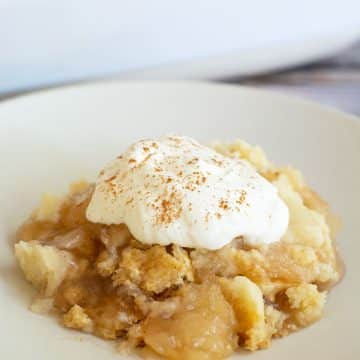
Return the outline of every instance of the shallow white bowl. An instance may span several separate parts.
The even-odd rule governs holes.
[[[280,164],[292,164],[301,169],[312,186],[327,199],[344,223],[338,242],[347,267],[347,274],[341,284],[330,294],[324,318],[313,326],[281,340],[274,341],[271,349],[249,354],[250,359],[327,359],[360,359],[360,293],[358,277],[360,273],[359,209],[360,199],[360,121],[354,117],[307,102],[257,90],[232,86],[191,83],[116,83],[112,82],[58,89],[7,101],[0,106],[0,182],[1,192],[0,215],[0,320],[0,359],[100,359],[122,358],[111,343],[59,327],[54,318],[40,316],[30,312],[26,307],[34,293],[25,281],[16,266],[11,247],[11,237],[16,227],[36,205],[42,191],[63,192],[70,181],[84,176],[92,180],[103,163],[120,153],[123,148],[136,139],[172,132],[189,135],[204,141],[215,139],[226,141],[239,138],[261,145],[272,160]]]

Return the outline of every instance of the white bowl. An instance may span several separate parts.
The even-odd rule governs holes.
[[[303,171],[310,184],[327,199],[342,219],[343,227],[338,243],[347,267],[346,276],[330,295],[324,318],[314,325],[284,339],[274,341],[271,349],[250,354],[251,359],[335,359],[360,359],[360,299],[359,282],[360,266],[359,215],[360,193],[360,121],[354,117],[307,102],[257,90],[232,86],[191,83],[116,83],[112,82],[59,89],[7,101],[0,106],[0,184],[1,188],[0,225],[2,247],[0,253],[0,333],[1,338],[0,359],[68,359],[83,358],[88,360],[122,358],[111,343],[62,328],[53,318],[40,316],[30,312],[27,307],[34,293],[23,278],[15,263],[11,246],[11,236],[15,229],[37,203],[40,193],[44,191],[62,192],[71,180],[83,177],[93,178],[101,165],[119,153],[127,145],[135,139],[171,132],[185,134],[205,141],[213,139],[228,140],[239,138],[261,145],[272,160],[280,164],[293,164]]]

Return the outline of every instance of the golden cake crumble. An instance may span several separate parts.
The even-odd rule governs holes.
[[[260,148],[238,141],[230,145],[217,144],[213,147],[222,155],[244,159],[275,186],[289,210],[289,226],[281,241],[251,247],[240,236],[218,250],[186,248],[174,244],[166,246],[144,244],[135,239],[124,224],[108,225],[90,222],[86,216],[86,210],[94,190],[94,185],[83,181],[72,184],[66,197],[58,198],[48,194],[43,197],[40,206],[18,230],[15,254],[27,280],[38,290],[38,297],[30,307],[34,312],[54,312],[65,327],[93,334],[106,339],[118,340],[121,348],[145,349],[165,359],[221,359],[242,348],[252,351],[269,347],[273,338],[283,337],[320,319],[326,302],[327,290],[339,280],[341,272],[334,243],[338,222],[322,199],[307,186],[300,172],[290,167],[279,168],[269,162]],[[168,201],[153,204],[158,210],[158,221],[164,223],[177,216],[177,197],[170,194]],[[225,199],[219,201],[219,209],[227,212],[228,204]],[[240,193],[239,204],[246,202],[246,193]],[[205,177],[198,177],[194,184],[207,182]],[[163,181],[171,183],[171,177]]]

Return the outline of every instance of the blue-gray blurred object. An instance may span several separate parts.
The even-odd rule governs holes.
[[[300,64],[329,56],[353,42],[360,34],[360,0],[331,1],[327,0],[306,0],[299,2],[284,0],[265,1],[261,0],[246,1],[236,0],[215,1],[209,0],[184,0],[180,1],[156,0],[150,1],[128,0],[112,0],[102,1],[94,0],[60,1],[36,0],[0,0],[0,93],[4,93],[80,80],[113,75],[121,78],[192,79],[210,79],[255,74]]]

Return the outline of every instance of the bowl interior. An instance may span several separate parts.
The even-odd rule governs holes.
[[[0,227],[2,247],[0,254],[0,313],[3,320],[3,340],[0,352],[6,358],[19,359],[29,355],[38,359],[47,359],[50,353],[53,359],[84,357],[88,359],[109,359],[115,357],[115,347],[107,342],[59,327],[55,319],[34,314],[26,308],[34,294],[17,269],[12,252],[11,241],[15,229],[36,205],[41,193],[47,191],[58,193],[64,191],[70,181],[80,178],[94,179],[100,166],[120,153],[133,140],[170,133],[178,133],[206,141],[214,140],[229,141],[240,138],[263,147],[270,159],[279,164],[292,164],[301,170],[310,184],[330,203],[336,213],[341,216],[343,227],[338,239],[338,244],[346,265],[347,273],[340,285],[330,294],[324,317],[320,322],[287,338],[275,341],[269,350],[252,353],[242,353],[233,357],[247,355],[254,359],[289,359],[315,358],[320,359],[354,359],[360,355],[360,343],[358,339],[360,319],[359,312],[360,296],[358,276],[360,272],[358,230],[358,205],[360,201],[360,122],[349,115],[291,98],[251,89],[221,85],[190,83],[100,83],[45,92],[5,102],[0,107],[0,184],[1,188]]]

